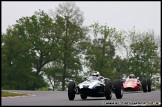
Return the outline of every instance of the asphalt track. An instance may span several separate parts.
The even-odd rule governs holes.
[[[14,97],[1,97],[1,105],[4,106],[111,106],[121,106],[126,105],[124,106],[130,105],[134,106],[139,105],[161,105],[161,91],[155,91],[144,93],[142,91],[132,92],[124,92],[123,97],[122,99],[116,99],[115,95],[116,94],[112,93],[112,99],[110,100],[106,100],[105,97],[87,97],[87,99],[86,100],[82,100],[80,97],[80,95],[76,95],[74,100],[73,101],[69,101],[67,94],[67,91],[22,91],[12,90],[11,92],[25,93],[29,94],[28,96]]]

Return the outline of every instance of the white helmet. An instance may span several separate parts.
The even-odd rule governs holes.
[[[92,73],[92,76],[100,76],[100,73],[96,71]]]

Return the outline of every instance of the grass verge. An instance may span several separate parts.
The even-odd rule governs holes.
[[[5,91],[2,91],[1,95],[2,93],[2,97],[8,97],[21,96],[26,96],[28,94],[21,93],[17,93]]]

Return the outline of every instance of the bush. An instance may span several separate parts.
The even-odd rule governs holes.
[[[49,91],[49,88],[47,87],[43,87],[41,88],[35,90],[37,91]]]

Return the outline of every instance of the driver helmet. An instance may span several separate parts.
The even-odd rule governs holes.
[[[96,71],[92,73],[92,76],[98,76],[96,77],[100,76],[100,73]]]
[[[134,74],[130,74],[129,77],[130,78],[135,78],[135,75]]]

